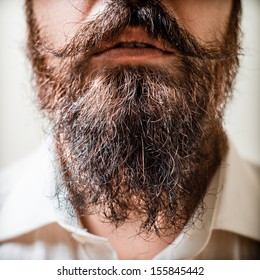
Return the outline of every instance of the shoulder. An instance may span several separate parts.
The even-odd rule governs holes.
[[[48,141],[42,144],[37,150],[25,158],[6,168],[0,172],[0,228],[2,228],[0,235],[0,241],[8,239],[27,232],[37,227],[53,221],[53,209],[50,198],[55,190],[55,172],[53,164],[53,158]]]
[[[239,155],[234,146],[230,144],[229,152],[223,162],[221,168],[223,175],[223,184],[222,189],[218,196],[217,207],[217,211],[214,223],[214,229],[224,230],[232,232],[251,239],[260,241],[260,222],[259,218],[260,208],[260,168],[258,165],[248,162]]]
[[[22,159],[7,167],[0,171],[0,209],[6,199],[9,195],[16,190],[21,188],[26,185],[34,183],[42,179],[44,171],[46,173],[50,167],[51,163],[50,151],[47,146],[48,144],[44,142],[40,147]]]
[[[219,230],[215,230],[212,234],[209,242],[202,252],[197,255],[194,259],[223,260],[256,260],[260,258],[260,242],[246,237],[232,232]]]
[[[7,167],[6,167],[0,171],[0,205],[2,205],[3,200],[7,199],[6,198],[14,189],[19,187],[19,182],[23,181],[26,177],[29,178],[33,174],[32,170],[33,168],[34,170],[37,165],[38,161],[38,151],[36,151],[22,159]]]

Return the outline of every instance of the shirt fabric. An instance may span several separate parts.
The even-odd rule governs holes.
[[[57,181],[57,175],[55,166],[54,153],[51,149],[50,141],[46,141],[37,152],[0,173],[0,259],[28,259],[41,259],[110,260],[117,259],[117,255],[107,239],[90,233],[82,227],[79,221],[68,214],[57,202],[55,196]],[[192,223],[166,248],[156,255],[154,259],[176,260],[181,259],[260,259],[260,197],[259,174],[259,169],[239,157],[232,144],[230,144],[228,154],[215,174],[209,186],[204,201],[206,210],[201,218]]]

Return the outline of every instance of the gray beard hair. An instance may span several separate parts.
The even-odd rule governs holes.
[[[64,190],[69,192],[68,202],[75,207],[78,216],[96,214],[118,227],[126,221],[141,221],[140,231],[149,234],[153,232],[160,236],[179,232],[192,217],[196,209],[201,208],[196,213],[203,213],[203,199],[208,185],[226,150],[226,138],[221,127],[221,106],[210,107],[212,80],[204,64],[192,70],[192,81],[189,74],[184,77],[185,67],[176,71],[176,67],[165,69],[157,67],[127,66],[104,68],[79,81],[78,74],[72,71],[74,76],[69,78],[70,84],[62,80],[62,84],[70,85],[65,94],[62,87],[56,94],[62,97],[53,117],[57,150],[63,182],[63,186],[58,191],[59,198]]]
[[[233,8],[223,42],[215,41],[204,47],[185,29],[160,1],[112,1],[105,12],[95,19],[82,25],[77,32],[66,45],[58,49],[53,48],[45,29],[39,26],[33,8],[33,1],[26,0],[26,10],[29,34],[28,41],[28,52],[35,73],[39,104],[42,110],[52,121],[62,182],[56,193],[61,197],[63,192],[69,192],[65,202],[74,207],[78,215],[98,214],[117,227],[128,220],[135,219],[141,221],[140,230],[149,234],[154,230],[159,236],[179,232],[190,219],[198,208],[203,210],[203,199],[210,181],[227,149],[226,140],[221,123],[223,110],[230,95],[238,64],[239,40],[239,26],[241,11],[241,1],[233,1]],[[142,27],[152,39],[160,39],[176,51],[175,58],[167,64],[167,69],[153,66],[142,67],[126,66],[97,69],[90,69],[91,57],[104,42],[115,42],[126,28],[137,26]],[[55,60],[53,68],[46,62]]]

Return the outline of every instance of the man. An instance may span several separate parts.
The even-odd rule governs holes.
[[[259,192],[258,179],[251,166],[240,159],[227,139],[222,126],[223,111],[230,96],[238,64],[241,3],[237,0],[193,1],[166,0],[136,1],[117,0],[99,1],[60,1],[26,0],[28,30],[28,51],[35,74],[39,103],[52,128],[52,136],[38,153],[24,163],[2,174],[1,193],[2,197],[0,223],[0,258],[23,259],[214,259],[255,259],[259,257],[260,226],[256,215],[259,211]],[[15,181],[10,174],[16,174]]]

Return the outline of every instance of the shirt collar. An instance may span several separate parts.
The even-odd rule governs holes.
[[[218,195],[217,203],[216,207],[217,211],[214,221],[213,228],[216,229],[230,231],[255,240],[260,240],[260,221],[259,217],[260,209],[260,195],[259,172],[259,168],[256,168],[251,164],[246,161],[241,159],[235,149],[234,145],[230,144],[230,148],[228,154],[221,167],[221,171],[223,174],[223,186],[221,191]]]
[[[204,215],[202,221],[197,220],[195,224],[185,233],[180,234],[178,238],[172,244],[156,256],[156,259],[167,258],[181,259],[195,255],[201,251],[207,244],[213,229],[218,229],[231,231],[258,240],[260,236],[259,225],[256,221],[256,213],[259,213],[259,182],[256,175],[252,171],[247,163],[240,159],[232,145],[231,145],[226,158],[214,177],[210,185],[209,190],[205,199],[207,210]],[[56,188],[56,178],[55,173],[53,151],[50,150],[51,145],[50,141],[46,141],[36,153],[9,169],[3,172],[0,176],[0,186],[1,184],[0,194],[4,200],[0,202],[0,242],[9,239],[22,235],[51,223],[58,223],[68,231],[75,235],[90,239],[94,243],[106,242],[105,239],[93,235],[80,228],[78,221],[68,219],[65,214],[55,209],[53,196]]]

